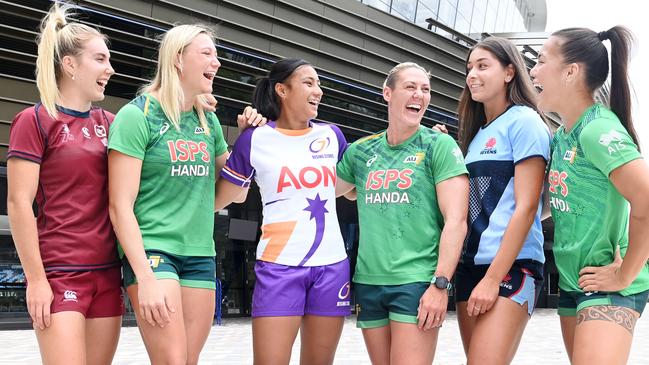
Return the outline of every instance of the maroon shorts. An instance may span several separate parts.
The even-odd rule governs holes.
[[[124,303],[121,285],[121,267],[118,266],[102,270],[90,271],[77,271],[71,272],[57,271],[47,272],[47,277],[53,293],[54,299],[51,305],[51,313],[67,311],[74,311],[82,313],[87,318],[96,318],[120,316],[124,314]]]

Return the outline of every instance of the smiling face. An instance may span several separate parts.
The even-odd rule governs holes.
[[[89,102],[102,101],[105,97],[104,92],[109,79],[115,72],[110,63],[110,54],[105,42],[101,37],[94,37],[85,42],[84,46],[80,53],[75,56],[65,56],[62,61],[64,67],[69,75],[74,77],[73,86],[76,90],[77,94],[86,96]]]
[[[551,36],[545,43],[540,50],[537,64],[531,69],[530,74],[533,79],[533,84],[539,93],[538,100],[538,105],[539,109],[545,112],[554,112],[558,111],[565,100],[566,96],[566,86],[565,77],[567,74],[569,65],[565,65],[560,49],[560,39],[555,36]]]
[[[389,122],[403,124],[414,127],[419,125],[422,118],[430,102],[431,94],[430,82],[427,74],[419,68],[409,67],[397,72],[393,87],[385,86],[383,92],[384,98],[388,104]]]
[[[276,84],[275,90],[281,101],[281,107],[280,118],[284,118],[307,121],[317,117],[318,112],[318,108],[323,93],[320,87],[320,81],[316,71],[311,65],[302,65],[295,70],[285,82]]]
[[[490,51],[478,47],[471,52],[467,64],[467,69],[466,84],[473,100],[477,102],[488,103],[493,100],[506,98],[507,93],[507,84],[514,78],[514,69],[512,65],[503,66],[501,62]]]
[[[179,58],[180,61],[177,66],[182,87],[186,94],[185,97],[190,98],[197,95],[211,93],[213,88],[213,81],[217,71],[221,65],[217,58],[216,48],[212,39],[206,33],[201,33],[194,38],[190,44],[185,47],[182,54]]]

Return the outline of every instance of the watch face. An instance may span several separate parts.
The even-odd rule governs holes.
[[[446,289],[448,285],[448,279],[444,277],[437,277],[435,281],[435,286],[440,289]]]

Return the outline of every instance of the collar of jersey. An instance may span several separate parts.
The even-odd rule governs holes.
[[[414,134],[404,141],[396,145],[392,145],[388,143],[387,136],[387,128],[384,132],[383,139],[382,137],[383,142],[388,148],[393,149],[398,149],[408,144],[420,134],[422,129],[422,128],[426,128],[424,127],[420,125],[417,130]]]
[[[57,111],[61,112],[67,115],[78,118],[88,118],[90,115],[90,110],[84,112],[78,111],[60,106],[61,105],[56,105],[56,107]]]

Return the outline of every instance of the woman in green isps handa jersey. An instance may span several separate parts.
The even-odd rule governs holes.
[[[530,72],[536,86],[541,90],[538,101],[539,110],[558,113],[563,123],[554,136],[551,147],[551,161],[548,176],[552,214],[555,223],[554,254],[560,277],[559,283],[560,295],[558,304],[565,347],[573,364],[625,364],[629,354],[635,323],[645,307],[649,293],[649,271],[646,263],[649,255],[649,171],[637,148],[638,141],[631,118],[631,104],[627,70],[631,33],[625,28],[617,26],[599,33],[583,28],[571,28],[554,32],[540,51],[538,63]],[[611,44],[611,76],[610,109],[595,101],[594,94],[609,76],[608,52],[603,43],[607,39]]]
[[[420,66],[413,63],[402,63],[391,69],[384,84],[383,95],[388,104],[388,130],[359,140],[349,147],[337,167],[338,181],[337,185],[338,195],[355,187],[357,191],[360,227],[360,239],[356,269],[353,279],[358,313],[357,326],[363,329],[363,335],[372,362],[378,364],[392,363],[398,359],[402,363],[432,363],[439,329],[445,317],[447,306],[449,281],[455,271],[466,232],[469,187],[466,170],[460,149],[450,136],[419,125],[430,100],[429,74]]]

